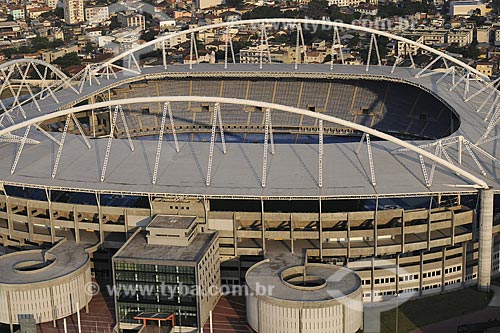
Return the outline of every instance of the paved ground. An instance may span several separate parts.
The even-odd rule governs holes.
[[[500,307],[500,286],[492,285],[491,284],[490,288],[493,292],[494,293],[493,296],[490,301],[489,306],[498,307]]]
[[[453,318],[418,329],[411,332],[412,333],[434,333],[453,332],[457,332],[457,327],[461,325],[484,322],[497,319],[500,320],[500,287],[493,285],[492,284],[491,289],[494,293],[494,295],[490,301],[489,305],[485,308],[474,312],[462,315],[462,316]],[[465,303],[468,300],[464,300]]]
[[[245,296],[223,296],[218,302],[213,312],[213,333],[252,333],[253,331],[248,325],[246,319],[246,311]],[[204,332],[210,332],[210,327],[208,320],[204,328]]]

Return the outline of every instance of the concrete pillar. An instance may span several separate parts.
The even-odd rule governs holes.
[[[319,227],[319,236],[318,234],[319,240],[319,248],[321,262],[323,259],[323,237],[322,230],[323,232],[322,213],[322,202],[320,197],[319,202],[319,212],[318,221]]]
[[[419,296],[422,296],[423,288],[423,251],[421,251],[420,254],[419,271]]]
[[[446,276],[445,278],[446,260],[446,255],[447,257],[446,251],[446,247],[443,247],[442,250],[441,275],[441,291],[444,292],[445,290]]]
[[[262,251],[264,256],[266,253],[266,245],[265,230],[265,226],[264,207],[264,201],[265,200],[261,199],[261,229],[262,247]]]
[[[378,224],[378,206],[379,198],[377,197],[376,199],[375,206],[373,224],[374,229],[373,232],[373,246],[374,256],[377,256],[378,254],[378,230],[377,232]]]
[[[404,253],[405,251],[405,213],[404,209],[402,209],[401,216],[401,253]]]
[[[492,249],[493,237],[492,233],[493,219],[493,203],[494,193],[492,189],[487,190],[483,189],[480,192],[480,205],[479,228],[479,253],[478,276],[478,289],[482,291],[489,291],[491,282],[492,260]]]
[[[233,212],[233,233],[234,251],[234,256],[237,257],[238,257],[238,239],[237,235],[238,231],[238,226],[236,217],[236,213]],[[208,222],[207,224],[207,230],[208,228]]]
[[[351,256],[351,240],[350,242],[351,236],[351,230],[349,213],[347,213],[347,261],[348,263]]]

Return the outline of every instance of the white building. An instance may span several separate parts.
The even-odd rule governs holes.
[[[488,12],[485,4],[480,1],[450,1],[450,16],[468,16],[472,15],[475,10],[480,10],[480,15],[484,15]]]
[[[189,41],[187,34],[181,34],[183,35],[178,35],[174,37],[164,41],[166,49],[167,48],[172,48]],[[162,42],[158,42],[154,44],[156,48],[159,49],[162,47]],[[166,35],[164,34],[154,37],[157,38],[162,37]]]
[[[328,5],[330,6],[335,5],[339,7],[355,7],[359,5],[362,1],[360,0],[328,0]]]
[[[123,26],[128,27],[138,27],[142,29],[140,30],[145,30],[145,16],[141,14],[130,12],[124,13],[119,11],[118,16],[118,20]]]
[[[60,3],[61,0],[45,0],[45,4],[49,7],[52,7],[50,8],[55,9],[57,7],[58,3]]]
[[[462,29],[464,30],[450,30],[450,31],[448,35],[448,43],[451,44],[455,44],[459,47],[463,47],[467,46],[472,43],[473,39],[473,30],[468,30]]]
[[[481,27],[477,28],[477,42],[480,43],[487,43],[490,41],[491,37],[491,27]]]
[[[109,7],[107,6],[96,6],[94,7],[89,7],[85,8],[85,18],[87,22],[93,24],[97,24],[107,20],[109,17]]]
[[[193,3],[196,9],[203,9],[211,7],[215,7],[221,5],[223,1],[221,0],[193,0]]]
[[[375,5],[375,7],[378,3],[378,0],[328,0],[329,7],[330,6],[335,5],[339,7],[358,7],[361,3],[365,3],[371,5]]]
[[[164,19],[159,21],[159,25],[161,30],[165,30],[175,28],[176,24],[176,21],[173,19]]]
[[[85,20],[84,15],[84,7],[83,0],[63,0],[64,15],[64,19],[67,24],[77,24],[82,22]]]

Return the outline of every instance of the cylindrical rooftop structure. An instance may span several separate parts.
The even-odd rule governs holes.
[[[312,264],[283,267],[272,261],[267,259],[256,264],[247,272],[246,279],[248,293],[246,301],[247,305],[247,319],[250,326],[257,332],[309,333],[357,332],[362,326],[363,307],[362,298],[361,279],[356,273],[346,268],[324,264]]]

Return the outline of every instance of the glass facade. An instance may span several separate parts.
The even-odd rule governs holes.
[[[196,285],[195,271],[195,267],[138,264],[130,263],[115,263],[115,283],[119,321],[123,323],[140,323],[133,317],[143,312],[175,313],[176,325],[197,327],[197,313],[195,289]]]

